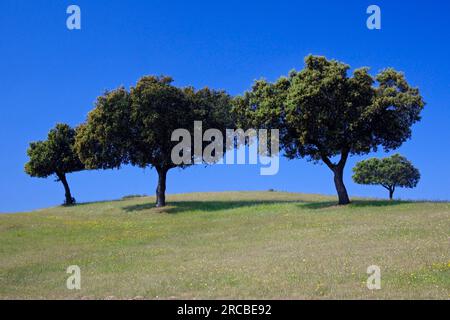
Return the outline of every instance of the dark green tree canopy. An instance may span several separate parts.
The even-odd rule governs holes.
[[[30,143],[30,148],[26,151],[29,157],[29,161],[25,166],[25,172],[33,177],[45,178],[54,174],[64,174],[83,170],[84,166],[79,159],[77,155],[74,151],[75,134],[75,130],[66,124],[57,124],[55,128],[50,130],[47,140]]]
[[[177,167],[186,168],[189,164],[184,163],[177,165],[173,163],[171,157],[172,149],[178,142],[171,140],[173,132],[177,129],[185,129],[189,131],[193,143],[194,120],[202,121],[204,129],[215,128],[224,131],[234,124],[230,114],[231,98],[223,91],[217,91],[206,88],[196,91],[193,87],[180,88],[173,85],[170,77],[145,76],[138,81],[136,85],[128,91],[122,88],[109,92],[98,98],[95,108],[89,114],[86,123],[81,126],[77,136],[76,148],[83,162],[90,168],[118,168],[123,164],[130,164],[143,168],[148,166],[156,168],[160,178],[157,191],[158,205],[163,206],[165,202],[163,196],[165,189],[165,179],[168,170]]]
[[[374,158],[359,162],[356,165],[353,169],[354,174],[353,179],[357,184],[374,185],[380,185],[387,189],[390,193],[391,200],[394,192],[397,187],[408,188],[412,188],[416,187],[420,179],[420,171],[414,167],[411,162],[404,157],[398,154],[396,154],[390,157],[381,159]]]
[[[350,67],[344,63],[318,56],[308,56],[305,60],[305,68],[300,71],[291,71],[287,77],[283,77],[273,83],[262,80],[257,81],[251,90],[235,100],[234,109],[242,125],[279,128],[281,144],[288,159],[305,158],[314,161],[322,161],[335,173],[335,182],[341,204],[350,203],[343,181],[343,172],[348,156],[366,154],[381,147],[388,151],[398,148],[401,144],[411,137],[411,126],[420,119],[420,113],[425,105],[418,89],[408,85],[403,74],[390,68],[382,71],[375,77],[370,76],[368,68],[355,69],[350,77],[349,73]],[[339,157],[335,163],[333,157]]]
[[[83,170],[85,168],[74,149],[75,137],[75,130],[66,124],[57,124],[55,128],[49,131],[47,140],[30,143],[27,153],[30,161],[25,164],[25,172],[33,177],[45,178],[55,174],[59,180],[63,183],[66,190],[66,203],[70,205],[73,201],[66,179],[66,174],[69,173]]]
[[[106,169],[119,168],[121,164],[129,162],[128,150],[130,141],[130,136],[132,132],[130,126],[130,94],[122,87],[118,89],[107,93],[97,98],[95,108],[89,112],[87,122],[78,127],[75,145],[76,150],[80,158],[88,169]]]

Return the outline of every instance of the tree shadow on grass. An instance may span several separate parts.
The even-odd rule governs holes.
[[[127,212],[136,212],[153,209],[163,213],[176,214],[191,211],[201,211],[208,212],[221,211],[261,205],[272,205],[290,203],[300,203],[303,201],[291,200],[268,201],[260,200],[246,201],[178,201],[168,202],[167,206],[162,208],[156,208],[154,204],[148,203],[128,206],[121,208]]]
[[[292,203],[296,204],[299,208],[304,209],[317,210],[331,208],[339,208],[390,207],[404,204],[425,202],[427,201],[396,201],[369,199],[357,199],[347,206],[339,206],[337,201],[314,201],[314,202],[298,200],[267,200],[215,201],[170,201],[166,207],[160,208],[156,208],[155,204],[150,202],[146,203],[122,207],[123,210],[127,212],[137,212],[151,210],[162,213],[175,214],[191,211],[213,212],[216,211],[236,209],[246,207],[250,207],[262,205],[272,205]],[[84,203],[78,203],[77,206],[107,202],[119,202],[124,200],[122,199],[105,201]]]
[[[387,207],[410,203],[410,201],[400,201],[378,200],[354,200],[347,206],[339,206],[337,201],[316,202],[312,202],[306,203],[300,205],[302,208],[315,210],[320,209],[333,208],[331,207],[342,208],[353,208],[376,207]]]

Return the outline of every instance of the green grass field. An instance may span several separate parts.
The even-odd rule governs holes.
[[[169,207],[162,209],[153,208],[153,198],[135,198],[118,201],[81,204],[74,207],[58,207],[27,213],[0,215],[0,298],[77,299],[198,299],[202,298],[297,299],[450,299],[450,203],[404,202],[392,202],[361,199],[346,207],[335,206],[335,199],[323,196],[272,192],[178,194],[168,197]],[[371,291],[366,288],[367,268],[370,264],[380,266],[382,274],[382,290]],[[66,268],[72,264],[81,267],[81,290],[67,290],[66,285]]]

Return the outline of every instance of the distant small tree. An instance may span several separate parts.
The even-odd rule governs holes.
[[[75,134],[75,130],[66,124],[57,124],[56,127],[49,132],[47,140],[30,143],[27,153],[29,157],[29,162],[25,164],[25,172],[32,177],[46,178],[52,175],[56,175],[57,179],[56,181],[60,181],[63,185],[65,190],[65,204],[70,205],[74,204],[75,200],[72,196],[66,176],[69,173],[83,170],[84,166],[74,151]]]
[[[192,161],[188,163],[175,164],[172,160],[172,150],[179,142],[171,140],[173,132],[178,129],[185,129],[192,140],[190,145],[194,145],[194,121],[201,120],[205,130],[212,128],[225,132],[227,128],[233,128],[230,111],[231,105],[231,97],[223,91],[217,91],[206,88],[196,91],[192,87],[180,88],[172,85],[172,78],[164,76],[159,77],[151,76],[144,76],[129,91],[124,88],[120,88],[106,93],[98,98],[95,108],[89,113],[87,121],[81,125],[76,138],[76,148],[79,156],[89,169],[109,169],[118,168],[122,165],[129,164],[142,168],[150,167],[155,168],[158,174],[158,182],[156,190],[156,206],[161,207],[165,206],[166,179],[168,171],[174,168],[185,168],[194,163],[194,154],[189,155]]]
[[[357,184],[374,185],[381,185],[389,191],[389,197],[392,201],[395,190],[397,187],[408,188],[412,188],[416,187],[420,179],[420,171],[414,167],[411,162],[404,157],[398,154],[391,157],[380,159],[374,158],[359,162],[353,169],[354,174],[353,179]]]

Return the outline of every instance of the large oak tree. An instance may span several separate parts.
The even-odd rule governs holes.
[[[33,177],[46,178],[50,176],[55,175],[59,181],[63,184],[65,191],[65,204],[70,205],[74,204],[75,200],[72,196],[66,176],[69,173],[83,170],[85,168],[74,149],[75,137],[75,130],[66,124],[57,124],[55,128],[51,129],[48,135],[47,140],[34,142],[30,143],[27,153],[29,157],[29,161],[25,165],[25,172]]]
[[[410,86],[402,73],[390,68],[384,70],[374,77],[370,75],[368,68],[355,69],[349,76],[349,66],[343,63],[318,56],[307,56],[305,60],[305,68],[300,71],[291,71],[288,76],[282,77],[273,83],[263,80],[256,81],[251,91],[235,99],[235,110],[241,125],[274,128],[280,128],[280,141],[288,159],[305,158],[315,162],[323,161],[334,173],[334,181],[340,204],[344,205],[350,202],[343,179],[345,166],[349,156],[366,154],[381,147],[386,151],[396,149],[411,136],[411,126],[420,119],[420,113],[425,105],[418,89]]]
[[[175,164],[171,157],[172,150],[177,143],[171,139],[174,131],[178,129],[189,130],[192,147],[194,143],[194,121],[202,121],[203,129],[215,128],[223,132],[233,124],[230,111],[231,105],[231,99],[227,93],[206,88],[196,91],[193,87],[180,88],[173,85],[170,77],[144,76],[129,91],[124,88],[120,88],[106,93],[98,98],[95,108],[89,113],[86,123],[80,126],[77,137],[76,147],[80,157],[89,169],[106,169],[119,168],[124,164],[129,164],[143,168],[150,166],[156,169],[158,176],[158,182],[156,192],[156,206],[161,207],[166,205],[165,196],[167,172],[175,167],[184,168],[194,163],[194,153],[189,153],[190,163]]]

